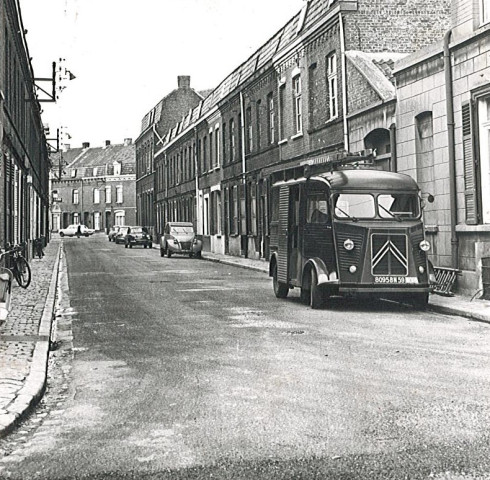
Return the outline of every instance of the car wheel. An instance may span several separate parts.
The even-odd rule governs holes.
[[[64,237],[66,235],[62,232],[60,232],[60,237]]]
[[[201,252],[198,252],[194,254],[194,257],[199,259],[202,258]]]
[[[133,248],[133,244],[129,244],[129,248],[133,249],[131,248]]]
[[[168,247],[167,246],[166,252],[167,258],[170,258],[172,254],[172,253]]]
[[[278,281],[277,274],[277,264],[275,264],[273,270],[273,286],[274,292],[276,297],[281,299],[286,298],[289,292],[289,289],[287,284]]]
[[[147,247],[146,243],[145,245],[144,243],[144,249],[148,248]]]
[[[151,242],[148,246],[148,248],[152,249],[152,245]]]
[[[125,248],[128,248],[128,244],[125,244]]]
[[[165,252],[164,252],[163,248],[160,247],[160,256],[163,257],[164,257]]]

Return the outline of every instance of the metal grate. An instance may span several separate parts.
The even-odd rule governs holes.
[[[436,285],[434,289],[434,293],[445,296],[454,296],[451,290],[455,282],[458,275],[462,275],[460,271],[456,269],[444,267],[434,267],[434,271],[436,279]]]

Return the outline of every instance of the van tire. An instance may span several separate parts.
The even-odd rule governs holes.
[[[312,309],[322,309],[325,305],[325,292],[323,286],[318,285],[318,277],[315,269],[313,267],[311,270],[310,301],[310,305]]]
[[[288,285],[278,281],[277,276],[277,264],[274,264],[273,271],[273,286],[274,292],[276,297],[279,298],[283,299],[287,297],[289,290]]]

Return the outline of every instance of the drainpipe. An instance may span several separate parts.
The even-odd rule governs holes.
[[[395,172],[397,172],[397,161],[396,140],[396,126],[393,122],[390,126],[390,148],[391,154],[390,167],[390,171]]]
[[[199,180],[198,163],[198,140],[197,127],[194,127],[195,143],[194,153],[193,158],[194,156],[195,179],[195,213],[196,229],[196,233],[198,230],[198,226],[197,224],[199,208],[199,183],[198,178]]]
[[[244,100],[243,93],[244,92],[240,91],[240,100],[241,122],[240,128],[242,133],[241,137],[242,169],[242,177],[243,189],[245,204],[245,237],[246,239],[244,247],[244,255],[246,259],[248,256],[248,204],[247,194],[246,173],[246,162],[245,139],[245,121]]]
[[[456,178],[455,153],[455,135],[454,108],[453,101],[452,72],[451,57],[449,44],[452,33],[451,29],[444,35],[444,61],[445,79],[446,101],[448,139],[449,180],[450,206],[451,238],[451,256],[452,268],[459,268],[459,240],[456,232],[457,218]]]
[[[348,132],[347,111],[347,84],[346,65],[345,42],[345,35],[342,14],[340,11],[339,13],[340,44],[341,52],[341,56],[342,94],[343,122],[344,149],[347,153],[349,150],[349,136]]]

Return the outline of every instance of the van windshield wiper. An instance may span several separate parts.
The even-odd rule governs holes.
[[[403,221],[402,218],[385,208],[384,206],[379,203],[378,202],[378,206],[387,213],[393,218],[394,218],[398,221],[401,222]]]
[[[340,208],[341,207],[336,206],[335,208],[338,210],[351,220],[355,222],[358,222],[358,219],[355,217],[350,216],[349,214]]]

